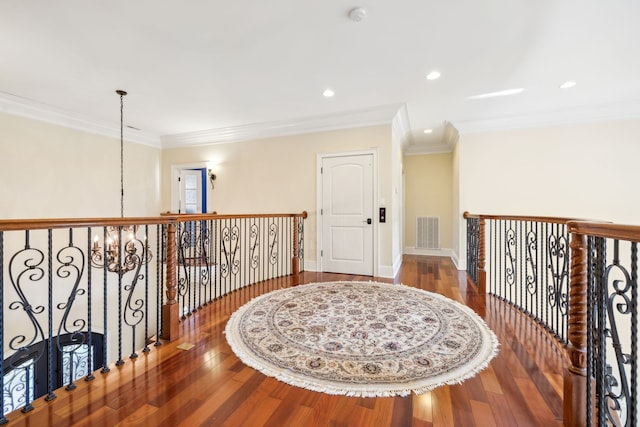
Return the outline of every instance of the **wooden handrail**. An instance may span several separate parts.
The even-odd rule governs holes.
[[[472,214],[468,212],[463,212],[463,218],[467,219],[471,218],[489,220],[508,220],[521,221],[540,222],[544,222],[562,224],[566,224],[572,221],[586,221],[586,220],[574,218],[562,217],[533,216],[505,215],[483,214]]]
[[[160,215],[163,217],[175,217],[176,221],[182,222],[186,221],[203,220],[230,219],[266,218],[274,218],[278,217],[287,218],[302,218],[306,219],[308,216],[307,210],[300,213],[289,213],[255,214],[219,214],[215,213],[197,214],[184,214],[164,213]]]
[[[109,218],[61,218],[39,219],[14,219],[0,220],[0,231],[16,231],[23,230],[52,229],[86,227],[118,226],[133,225],[166,224],[177,220],[177,216],[164,216],[162,217],[141,217]]]
[[[568,225],[569,232],[584,235],[630,241],[640,242],[640,226],[630,225],[625,225],[603,222],[571,221]]]
[[[244,218],[271,218],[278,217],[291,218],[296,217],[307,218],[308,213],[304,211],[300,213],[272,214],[182,214],[164,213],[159,216],[153,217],[127,217],[123,218],[117,217],[85,218],[53,218],[31,219],[8,219],[0,220],[0,231],[12,231],[46,229],[52,229],[86,227],[118,226],[133,225],[162,224],[168,224],[174,222],[180,222],[198,220],[206,220]]]

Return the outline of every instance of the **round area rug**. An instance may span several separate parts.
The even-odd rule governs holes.
[[[443,296],[403,285],[368,282],[329,282],[303,285],[274,291],[255,298],[232,314],[225,328],[226,338],[235,354],[247,365],[288,384],[320,392],[360,397],[405,396],[413,392],[420,394],[444,384],[459,383],[481,371],[497,353],[498,340],[482,319],[469,308]]]

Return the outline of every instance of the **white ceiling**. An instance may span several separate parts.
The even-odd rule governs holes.
[[[294,0],[246,1],[192,0],[187,1],[131,0],[90,1],[84,0],[4,0],[0,2],[0,104],[5,112],[36,111],[117,128],[119,109],[116,88],[130,92],[125,99],[125,124],[141,129],[140,133],[167,146],[179,141],[242,139],[242,135],[287,133],[286,129],[343,127],[367,124],[405,105],[415,151],[440,146],[451,132],[447,121],[462,132],[640,116],[640,3],[636,0],[416,0],[314,1]],[[514,88],[525,88],[520,95],[471,101],[468,96]],[[356,5],[365,8],[368,14],[362,22],[350,21],[347,12]],[[432,70],[441,71],[442,78],[429,82],[425,77]],[[574,88],[561,90],[557,87],[568,79],[578,82]],[[337,95],[324,99],[322,91],[330,86]],[[435,129],[431,135],[423,134],[425,128]]]

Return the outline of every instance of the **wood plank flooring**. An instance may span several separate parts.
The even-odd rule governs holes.
[[[79,381],[75,391],[58,390],[56,399],[50,402],[39,399],[34,402],[35,410],[25,415],[18,411],[8,415],[9,426],[250,426],[400,426],[506,426],[562,426],[562,371],[566,364],[562,352],[538,326],[503,302],[477,294],[475,287],[467,282],[466,273],[457,271],[448,258],[405,256],[397,282],[442,294],[466,304],[482,316],[501,341],[500,353],[483,372],[459,385],[441,387],[425,394],[391,398],[356,398],[326,395],[287,385],[247,367],[231,352],[223,334],[227,318],[240,306],[256,296],[274,289],[291,286],[291,278],[285,278],[262,283],[234,293],[212,303],[182,324],[182,338],[174,343],[165,344],[120,367],[113,366],[108,374],[96,374],[96,380],[89,382]],[[301,275],[301,283],[338,280],[371,280],[371,277],[306,272]],[[196,346],[186,352],[175,347],[182,343],[191,343]]]

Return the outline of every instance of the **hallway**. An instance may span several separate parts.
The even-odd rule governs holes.
[[[71,392],[59,390],[55,401],[49,402],[39,399],[34,402],[35,410],[26,415],[19,412],[8,415],[9,426],[79,425],[96,426],[176,425],[193,426],[421,426],[558,426],[562,424],[562,372],[565,362],[554,341],[532,321],[497,299],[478,295],[474,286],[467,282],[465,272],[458,272],[448,258],[405,256],[397,281],[429,291],[439,293],[466,304],[480,314],[500,339],[500,352],[487,369],[460,385],[441,387],[419,396],[387,398],[358,398],[327,395],[287,385],[247,367],[231,352],[223,333],[228,316],[245,302],[268,291],[292,285],[290,277],[260,283],[216,300],[181,324],[183,337],[174,343],[164,345],[104,374],[97,373],[94,382],[78,382],[78,388]],[[306,272],[301,274],[301,283],[341,280],[372,280],[368,277],[323,273]],[[184,343],[194,344],[190,350],[180,350],[175,347]]]

